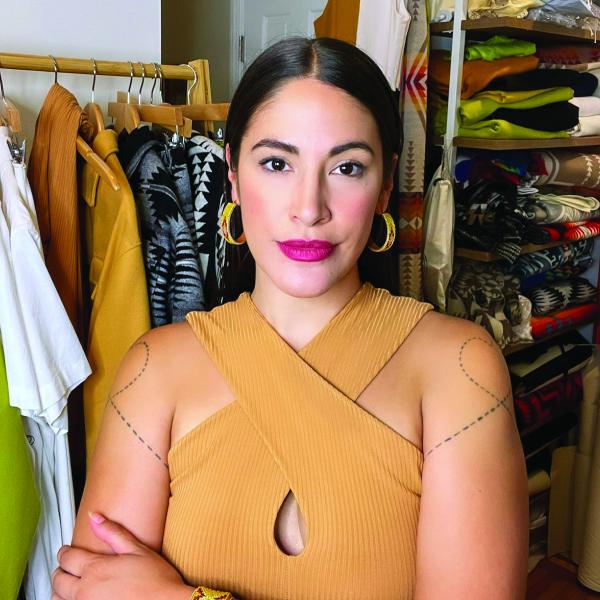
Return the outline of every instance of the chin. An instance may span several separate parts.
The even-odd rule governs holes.
[[[338,283],[340,279],[330,272],[320,272],[316,269],[312,272],[308,269],[301,273],[288,272],[284,274],[280,272],[271,278],[277,287],[286,294],[298,298],[309,298],[321,296]]]

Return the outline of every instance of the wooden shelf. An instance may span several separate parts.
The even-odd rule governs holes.
[[[563,334],[564,333],[595,322],[598,317],[598,311],[572,326],[564,328],[542,337],[536,338],[531,342],[527,342],[512,344],[501,350],[506,357],[520,351],[531,347],[539,343],[546,341]],[[543,315],[547,317],[552,315]]]
[[[491,252],[467,248],[455,248],[455,256],[483,262],[490,262],[504,259],[501,256]],[[543,244],[526,244],[521,247],[521,254],[526,254],[567,244],[573,243],[575,241],[565,240],[554,241]]]
[[[585,136],[581,137],[540,139],[503,139],[481,138],[455,137],[452,144],[457,147],[468,148],[492,150],[510,150],[531,149],[554,148],[570,148],[579,147],[600,146],[600,136]]]
[[[484,18],[473,20],[463,20],[462,27],[469,39],[486,39],[493,35],[499,35],[539,42],[555,43],[560,41],[573,42],[594,42],[594,34],[588,30],[576,28],[569,28],[556,24],[509,17],[500,17],[496,18]],[[453,22],[446,23],[431,23],[431,34],[448,34],[452,32]]]

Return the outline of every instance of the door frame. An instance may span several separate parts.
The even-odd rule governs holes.
[[[230,25],[231,38],[230,39],[230,85],[229,96],[232,97],[243,72],[243,65],[239,58],[240,49],[239,44],[240,36],[244,35],[244,24],[245,4],[244,0],[231,0]]]

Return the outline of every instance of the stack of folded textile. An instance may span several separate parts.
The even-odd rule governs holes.
[[[576,410],[583,397],[582,369],[588,364],[593,354],[593,347],[577,330],[564,333],[557,337],[523,350],[507,358],[507,363],[511,379],[518,428],[522,435],[529,433],[569,410]]]
[[[464,152],[458,157],[455,174],[457,180],[455,222],[455,247],[492,252],[500,258],[490,263],[457,258],[448,289],[447,312],[483,324],[503,348],[510,344],[534,339],[573,325],[595,314],[599,290],[582,276],[593,263],[594,237],[600,233],[600,200],[592,195],[584,196],[573,192],[595,192],[600,198],[600,157],[564,150],[549,151],[508,151]],[[543,244],[554,241],[565,243],[534,252],[521,253],[525,244]]]
[[[561,69],[537,68],[541,57],[546,68],[551,55],[547,49],[537,49],[534,43],[498,36],[494,36],[485,42],[469,45],[466,49],[459,112],[459,136],[474,138],[507,139],[548,139],[595,135],[600,135],[600,102],[595,100],[599,93],[600,69],[585,70],[565,68]],[[450,65],[449,52],[435,51],[431,54],[430,73],[432,94],[430,103],[433,134],[441,135],[445,132],[447,113],[447,100]]]

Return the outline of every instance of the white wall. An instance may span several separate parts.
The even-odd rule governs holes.
[[[141,61],[148,62],[161,61],[161,45],[160,0],[100,0],[84,2],[80,0],[20,0],[10,3],[0,38],[0,53],[52,54],[59,57]],[[18,106],[30,149],[36,119],[46,94],[54,80],[54,73],[20,71],[4,69],[0,67],[6,95]],[[127,89],[129,78],[98,76],[96,84],[96,99],[106,116],[106,103],[116,98],[116,90]],[[90,99],[92,76],[59,73],[58,82],[73,93],[83,107]],[[143,89],[149,94],[152,79],[147,79]],[[139,90],[140,79],[134,79],[132,89]]]

